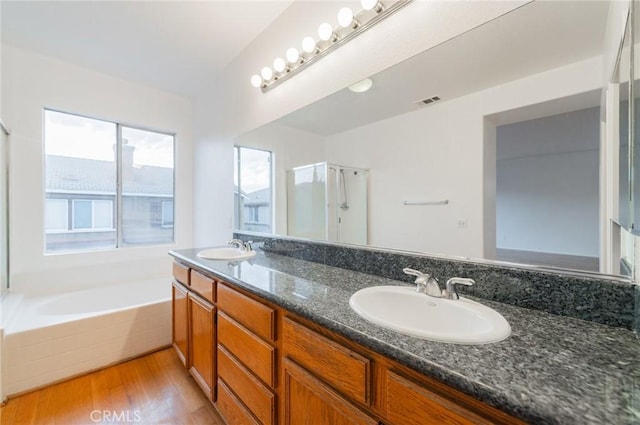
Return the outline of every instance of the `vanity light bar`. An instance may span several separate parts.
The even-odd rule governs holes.
[[[361,0],[362,11],[355,15],[350,8],[344,7],[338,13],[338,28],[333,28],[329,23],[322,23],[318,29],[319,41],[311,37],[305,37],[302,41],[302,50],[291,47],[286,52],[285,59],[279,58],[275,59],[272,67],[268,66],[263,67],[260,73],[251,76],[251,84],[265,92],[285,81],[331,52],[359,35],[412,2],[414,0],[398,0],[387,7],[382,0]]]

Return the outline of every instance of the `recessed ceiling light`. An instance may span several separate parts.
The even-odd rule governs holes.
[[[356,83],[355,83],[348,87],[349,90],[356,93],[360,93],[368,91],[372,86],[373,85],[373,81],[371,79],[367,78],[365,79],[360,81]]]

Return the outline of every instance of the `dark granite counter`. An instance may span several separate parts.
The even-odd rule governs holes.
[[[171,255],[204,271],[210,272],[248,291],[322,325],[384,355],[528,422],[538,424],[623,424],[640,423],[640,346],[634,333],[628,330],[485,300],[476,299],[501,313],[511,325],[512,335],[503,342],[484,345],[461,345],[432,342],[406,336],[380,327],[364,320],[349,307],[349,298],[354,292],[365,287],[381,285],[406,285],[399,281],[260,251],[250,260],[230,262],[199,259],[196,255],[198,249],[172,251]]]

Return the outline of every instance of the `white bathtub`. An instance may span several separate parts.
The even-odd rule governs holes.
[[[169,345],[171,341],[171,278],[163,278],[44,296],[26,296],[19,294],[10,294],[2,300],[3,304],[13,304],[11,317],[4,319],[3,386],[4,393],[9,396],[36,388],[121,361]]]

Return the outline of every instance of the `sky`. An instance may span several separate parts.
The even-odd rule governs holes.
[[[47,110],[45,114],[45,151],[47,155],[55,155],[109,161],[114,161],[114,148],[117,138],[117,127],[115,123]],[[173,168],[173,136],[122,126],[122,140],[127,140],[129,144],[135,146],[134,157],[134,166],[141,166],[146,165]]]
[[[262,150],[246,148],[241,147],[240,152],[242,164],[241,177],[241,190],[248,194],[265,188],[269,186],[271,181],[271,173],[270,152]],[[235,169],[234,179],[234,183],[237,187],[237,169]],[[234,158],[236,166],[237,164],[237,158]]]

